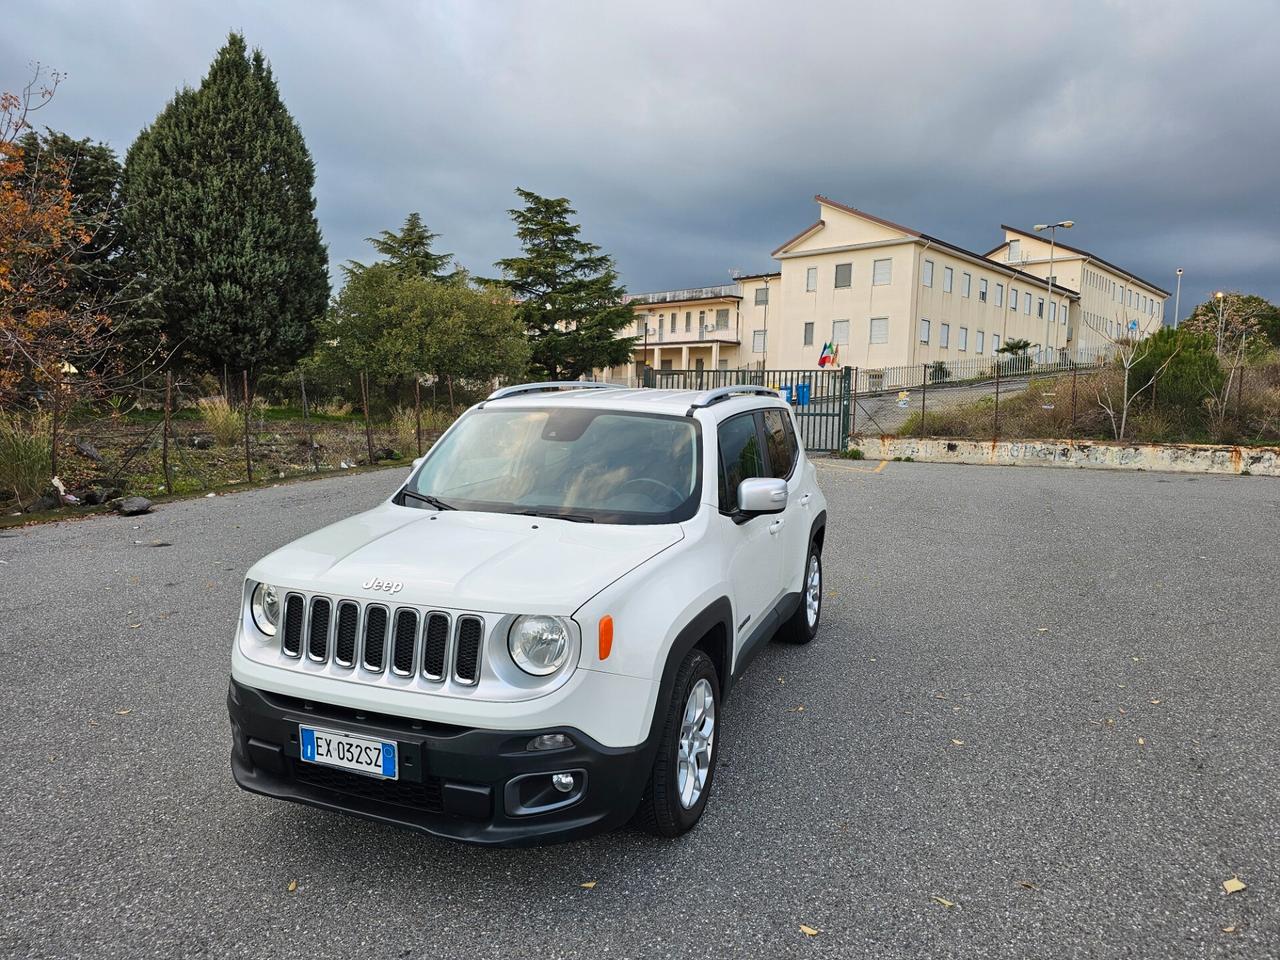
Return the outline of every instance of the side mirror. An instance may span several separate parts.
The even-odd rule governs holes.
[[[786,509],[788,498],[788,488],[785,480],[776,478],[751,478],[742,481],[738,489],[738,513],[748,519],[756,515],[781,513]]]

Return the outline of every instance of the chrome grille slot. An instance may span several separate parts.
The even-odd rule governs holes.
[[[331,602],[325,597],[314,597],[311,603],[311,611],[309,621],[307,653],[310,659],[319,662],[324,662],[328,656],[329,629],[331,618]]]
[[[386,640],[389,617],[387,609],[383,606],[370,604],[366,608],[364,637],[363,664],[369,671],[380,672],[384,669]]]
[[[428,679],[436,681],[444,678],[449,631],[449,616],[443,613],[433,612],[428,615],[424,631],[422,673]]]
[[[339,602],[338,607],[334,649],[334,662],[340,666],[349,667],[354,666],[359,616],[359,605],[352,601],[346,600]]]
[[[290,594],[286,597],[283,624],[282,651],[288,656],[297,658],[301,655],[302,635],[305,616],[305,601],[303,597],[297,594]]]
[[[413,674],[415,648],[418,626],[418,614],[414,610],[402,608],[396,611],[394,640],[392,654],[392,668],[394,673],[401,676],[407,676]]]
[[[471,616],[459,617],[454,667],[454,678],[461,684],[472,685],[478,682],[481,644],[483,637],[483,623],[479,618]]]

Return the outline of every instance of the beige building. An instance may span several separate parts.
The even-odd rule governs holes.
[[[1058,243],[1054,245],[1051,274],[1049,242],[1039,235],[1004,226],[1005,242],[983,255],[818,195],[819,219],[773,251],[779,272],[735,278],[734,283],[717,287],[636,295],[630,298],[636,312],[634,368],[610,371],[612,378],[628,378],[646,364],[657,369],[816,369],[825,343],[836,346],[839,364],[870,370],[991,357],[1011,338],[1027,339],[1036,360],[1091,359],[1121,336],[1145,336],[1161,326],[1167,292],[1085,251]]]

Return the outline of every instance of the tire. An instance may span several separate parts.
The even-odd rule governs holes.
[[[809,643],[817,634],[821,621],[822,599],[822,568],[821,553],[816,545],[811,545],[805,564],[805,572],[802,579],[800,603],[790,618],[779,629],[776,637],[784,642],[800,645]]]
[[[719,746],[720,684],[713,663],[703,651],[694,648],[686,657],[677,672],[652,771],[633,822],[642,830],[666,838],[678,837],[696,825],[706,806],[712,787]],[[683,734],[688,732],[686,712],[694,709],[692,716],[696,721],[695,702],[702,699],[703,721],[695,727],[705,738],[706,755],[696,754],[699,770],[705,770],[705,776],[698,779],[691,766],[684,764],[685,779],[681,781]],[[710,725],[706,724],[708,701]],[[701,745],[701,739],[694,739],[694,746]]]

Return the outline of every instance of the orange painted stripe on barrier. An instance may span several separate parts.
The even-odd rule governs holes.
[[[613,641],[613,621],[611,615],[605,615],[599,620],[598,635],[599,660],[603,661],[607,659],[611,652]]]

